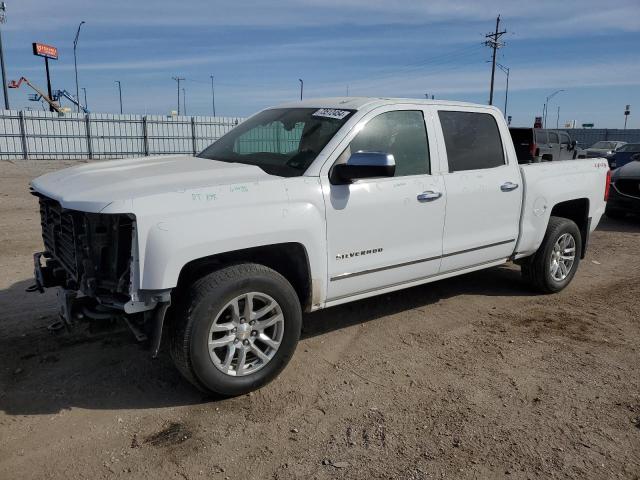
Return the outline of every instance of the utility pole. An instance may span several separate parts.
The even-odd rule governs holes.
[[[185,78],[181,77],[173,77],[171,78],[177,82],[178,107],[178,111],[177,114],[180,115],[180,82],[185,80]]]
[[[507,118],[508,93],[509,87],[509,80],[510,70],[509,68],[504,66],[499,63],[496,63],[496,66],[502,70],[506,75],[506,85],[505,94],[504,113],[504,117]]]
[[[302,79],[299,79],[300,85],[300,98],[301,102],[303,98],[303,87],[304,83]]]
[[[85,101],[84,108],[88,110],[87,93],[86,88],[84,87],[80,88],[83,90],[84,96],[84,103]]]
[[[8,91],[7,86],[6,72],[5,68],[4,55],[2,41],[2,33],[0,29],[0,67],[1,71],[3,88],[4,100],[4,105],[5,109],[10,110]],[[6,23],[6,6],[5,2],[0,2],[0,25]]]
[[[216,116],[215,103],[215,99],[214,80],[214,76],[212,75],[210,75],[211,82],[212,102],[212,109],[214,118]]]
[[[499,31],[500,15],[498,15],[496,21],[496,25],[495,32],[484,36],[489,40],[485,41],[485,45],[492,48],[492,67],[489,102],[489,105],[493,105],[494,82],[495,78],[496,58],[496,54],[498,49],[504,46],[504,43],[500,43],[500,39],[506,32],[507,34],[506,30]]]
[[[186,89],[184,88],[182,88],[183,100],[183,114],[186,115],[187,115],[186,101]]]
[[[81,21],[78,27],[76,35],[73,43],[74,61],[75,78],[76,90],[77,113],[80,113],[80,106],[79,87],[78,80],[77,61],[77,57],[76,53],[78,40],[79,38],[80,30],[85,21]]]
[[[548,96],[546,98],[545,103],[543,107],[543,128],[546,128],[546,122],[548,111],[549,103],[552,98],[559,93],[566,91],[563,89],[561,89],[554,92]]]
[[[115,81],[116,84],[118,84],[119,93],[120,107],[120,114],[124,113],[123,112],[122,96],[121,83],[120,81]]]
[[[559,128],[559,122],[560,110],[560,106],[558,106],[557,109],[557,115],[556,126],[556,130],[560,129]]]

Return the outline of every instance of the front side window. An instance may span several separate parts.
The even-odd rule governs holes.
[[[393,155],[396,163],[395,176],[403,176],[425,174],[430,174],[430,166],[429,149],[423,114],[419,111],[390,111],[379,115],[370,120],[351,142],[338,161],[346,161],[351,154],[357,152],[381,152]]]
[[[640,153],[640,144],[626,144],[618,149],[617,152],[632,153]]]
[[[287,108],[265,110],[239,125],[201,152],[198,157],[226,162],[256,165],[269,174],[287,177],[302,176],[330,140],[351,116],[354,110],[347,110],[324,108]]]
[[[492,115],[484,113],[452,111],[438,111],[444,137],[450,172],[492,168],[504,165],[505,160],[501,136],[496,121]]]
[[[560,136],[560,140],[563,145],[569,146],[571,142],[570,143],[570,138],[568,134],[560,132],[559,134]]]

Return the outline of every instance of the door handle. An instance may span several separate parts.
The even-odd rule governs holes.
[[[515,183],[511,182],[507,182],[503,184],[502,184],[500,188],[503,192],[507,192],[512,191],[518,188],[519,185]]]
[[[442,196],[442,192],[430,191],[426,191],[422,193],[417,195],[417,200],[420,202],[430,202],[438,199]]]

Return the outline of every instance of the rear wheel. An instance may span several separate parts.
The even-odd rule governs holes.
[[[580,253],[582,248],[580,231],[575,223],[569,219],[558,217],[551,217],[543,240],[537,252],[526,262],[522,264],[522,272],[525,278],[537,289],[545,293],[553,293],[564,289],[572,280],[578,267],[580,259]]]
[[[177,310],[173,323],[171,342],[171,354],[178,370],[194,385],[204,391],[225,396],[241,395],[265,385],[279,374],[293,355],[300,335],[301,325],[301,309],[299,300],[293,288],[286,279],[272,269],[256,264],[239,264],[220,269],[195,282]]]

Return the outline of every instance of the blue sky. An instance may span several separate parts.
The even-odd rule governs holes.
[[[242,117],[266,106],[296,99],[299,94],[298,78],[304,78],[305,97],[350,95],[420,97],[431,93],[437,98],[487,103],[490,75],[490,50],[482,45],[485,35],[495,27],[495,15],[502,14],[506,46],[499,51],[499,62],[511,69],[508,112],[516,125],[531,125],[534,116],[541,113],[545,97],[557,89],[565,89],[553,99],[549,114],[555,124],[556,108],[560,106],[560,123],[570,120],[595,123],[596,127],[622,128],[624,104],[633,105],[628,127],[640,128],[640,4],[639,0],[492,1],[456,0],[410,1],[354,0],[247,0],[231,2],[207,0],[103,1],[77,0],[7,0],[7,22],[2,28],[8,79],[26,76],[39,85],[45,87],[43,60],[31,54],[31,42],[37,41],[58,46],[61,58],[52,64],[53,87],[74,91],[72,43],[79,21],[84,20],[78,48],[80,87],[86,87],[91,111],[116,113],[119,109],[116,79],[122,82],[125,113],[167,113],[176,109],[177,91],[173,76],[185,77],[187,114],[211,114],[210,74],[215,76],[217,114]],[[40,106],[27,100],[27,89],[10,90],[12,108]],[[504,107],[505,74],[497,70],[495,104]]]

